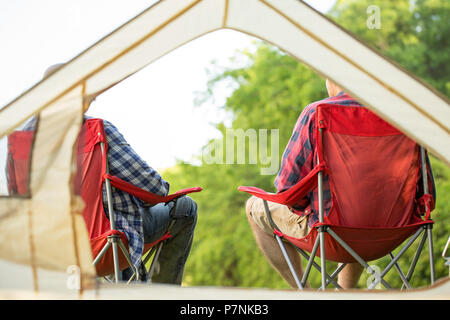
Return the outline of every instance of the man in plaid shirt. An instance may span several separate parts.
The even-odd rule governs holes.
[[[146,277],[146,273],[142,263],[143,248],[145,243],[151,243],[159,239],[166,233],[171,215],[176,219],[171,229],[172,237],[167,240],[160,253],[158,261],[160,270],[154,274],[152,280],[154,282],[181,284],[185,264],[191,248],[197,217],[197,205],[189,196],[179,197],[175,211],[173,212],[173,202],[166,204],[161,203],[151,207],[139,199],[121,190],[113,188],[112,196],[113,210],[115,215],[116,227],[119,231],[124,232],[128,240],[129,251],[132,262],[140,272],[141,279]],[[142,189],[165,197],[169,192],[169,183],[163,180],[160,175],[143,160],[139,156],[130,146],[116,127],[107,121],[103,120],[108,146],[108,153],[107,158],[111,175],[115,176]],[[48,68],[43,75],[45,79],[65,64],[57,64]],[[35,130],[37,119],[35,116],[24,126],[23,130]],[[108,215],[108,204],[105,184],[103,186],[103,203],[106,217]],[[123,273],[125,279],[131,276],[130,269],[126,269]],[[91,118],[85,115],[84,119]]]
[[[173,201],[166,205],[162,203],[151,207],[139,199],[119,189],[113,189],[112,196],[117,229],[125,233],[128,240],[130,256],[133,263],[141,271],[141,276],[145,276],[141,265],[144,243],[152,243],[165,234],[169,223],[169,213],[173,208]],[[178,199],[176,209],[172,214],[176,219],[171,231],[172,238],[168,239],[162,248],[158,261],[160,265],[159,272],[153,276],[152,281],[157,282],[181,284],[184,266],[191,248],[196,221],[197,205],[190,197],[185,196]],[[140,157],[130,146],[116,127],[107,121],[103,119],[108,146],[108,159],[110,174],[128,182],[142,189],[165,197],[169,192],[169,183],[163,180],[159,174],[144,161]],[[103,185],[103,201],[105,212],[108,212],[106,189]],[[124,278],[130,277],[129,270],[124,272]]]
[[[287,146],[284,152],[280,170],[275,180],[275,185],[278,192],[288,189],[310,173],[316,164],[317,156],[315,152],[316,140],[315,132],[316,128],[316,109],[319,104],[337,104],[345,106],[362,107],[359,103],[341,89],[338,85],[327,79],[326,86],[330,97],[310,104],[304,109],[299,117]],[[318,194],[316,189],[291,208],[275,203],[268,202],[272,218],[283,233],[298,238],[303,238],[308,234],[312,227],[318,220]],[[273,236],[273,230],[264,213],[263,200],[252,196],[247,202],[246,209],[250,224],[257,242],[259,246],[272,265],[292,287],[296,289],[296,284]],[[362,266],[358,263],[349,263],[339,274],[338,283],[343,289],[355,287],[363,270]],[[325,175],[323,184],[324,206],[325,216],[331,208],[331,194],[327,176]],[[286,249],[296,270],[302,271],[300,258],[295,249],[288,244]],[[428,173],[429,191],[435,200],[435,185],[429,162],[427,167]],[[418,198],[423,195],[422,181],[420,176],[417,187],[416,197]]]

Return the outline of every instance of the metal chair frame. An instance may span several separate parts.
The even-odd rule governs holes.
[[[299,248],[293,244],[287,239],[284,240],[292,244],[299,253],[308,260],[305,271],[301,280],[298,277],[280,236],[274,233],[274,235],[286,261],[299,290],[303,290],[305,286],[312,267],[314,267],[321,272],[321,286],[318,290],[325,290],[328,284],[332,283],[337,289],[342,289],[334,279],[341,271],[346,264],[340,264],[332,274],[328,275],[326,271],[325,244],[325,233],[327,233],[333,238],[371,275],[375,275],[375,281],[369,285],[369,289],[374,289],[380,282],[386,289],[393,289],[383,278],[393,266],[398,272],[403,283],[402,288],[410,289],[411,286],[409,282],[412,276],[426,239],[428,238],[428,245],[430,268],[430,280],[432,285],[435,281],[435,274],[433,248],[432,233],[432,223],[425,224],[418,229],[415,233],[406,243],[395,257],[392,252],[389,254],[391,261],[379,275],[373,268],[372,268],[343,240],[333,231],[331,226],[323,225],[324,219],[323,178],[323,171],[318,172],[318,184],[319,222],[321,225],[317,226],[318,234],[310,255],[307,254],[303,249]],[[423,235],[416,252],[406,276],[402,271],[397,261],[423,232]],[[424,193],[428,194],[428,187],[425,154],[425,149],[420,146],[420,157],[421,161]],[[263,199],[265,213],[268,220],[274,230],[280,231],[271,216],[267,201]],[[320,246],[320,267],[314,260],[317,250]],[[320,139],[323,139],[323,129],[319,127]]]

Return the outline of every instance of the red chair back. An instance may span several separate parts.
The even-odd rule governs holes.
[[[15,131],[8,136],[7,170],[8,188],[9,195],[27,195],[29,192],[29,171],[31,158],[30,157],[30,152],[34,136],[34,131]]]
[[[318,107],[318,125],[323,128],[323,140],[319,147],[318,154],[322,156],[329,170],[329,180],[333,202],[333,208],[327,217],[330,223],[342,226],[351,227],[375,228],[380,227],[398,227],[417,222],[417,218],[414,214],[414,201],[418,174],[420,166],[419,157],[419,146],[409,138],[367,109],[359,107],[348,107],[332,105],[323,105]]]

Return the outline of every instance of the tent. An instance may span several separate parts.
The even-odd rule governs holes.
[[[24,287],[37,291],[55,287],[66,288],[68,269],[80,275],[81,290],[87,290],[95,285],[90,247],[81,212],[84,203],[71,190],[75,141],[82,122],[82,106],[95,96],[115,85],[167,53],[198,37],[223,28],[239,31],[270,42],[304,63],[323,76],[330,78],[384,119],[427,148],[436,156],[450,166],[450,114],[449,101],[433,89],[366,45],[300,0],[161,0],[121,26],[78,55],[63,67],[25,92],[0,110],[0,138],[4,137],[33,116],[39,115],[39,124],[32,153],[30,197],[0,197],[0,265],[19,266],[23,272]],[[54,272],[62,272],[66,277],[54,277]]]

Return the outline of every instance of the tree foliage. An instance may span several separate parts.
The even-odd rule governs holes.
[[[186,285],[204,285],[283,288],[289,287],[269,264],[258,249],[245,215],[246,194],[236,191],[239,185],[257,186],[269,191],[275,191],[273,183],[274,176],[260,175],[261,165],[241,164],[206,164],[196,165],[182,162],[163,173],[165,179],[171,182],[172,191],[199,184],[205,190],[193,196],[198,204],[198,221],[192,250],[186,266],[184,281]],[[446,96],[450,94],[448,45],[450,4],[446,1],[426,0],[409,1],[339,0],[329,14],[330,18],[440,91]],[[231,126],[221,123],[216,126],[224,135],[227,128],[279,129],[279,160],[295,123],[303,108],[310,103],[326,97],[325,81],[307,67],[281,51],[261,41],[256,43],[256,52],[243,51],[235,54],[244,56],[251,62],[242,68],[227,68],[212,73],[207,90],[202,97],[203,103],[214,96],[214,86],[227,82],[235,88],[223,107],[233,115]],[[433,213],[436,223],[434,230],[436,266],[438,277],[446,276],[447,271],[440,259],[440,253],[450,233],[450,227],[446,223],[450,214],[450,169],[432,156],[432,161],[437,187],[437,208]],[[368,29],[366,25],[366,8],[374,4],[381,8],[381,29]],[[424,285],[428,282],[427,254],[423,253],[419,261],[413,285]],[[398,287],[400,283],[391,271],[386,278]],[[414,253],[410,251],[401,265],[404,269]],[[318,273],[311,278],[312,286],[317,286],[320,281]],[[364,288],[367,275],[363,275],[359,285]],[[372,262],[381,266],[386,264],[386,259]],[[246,146],[247,153],[251,146],[249,141]]]

